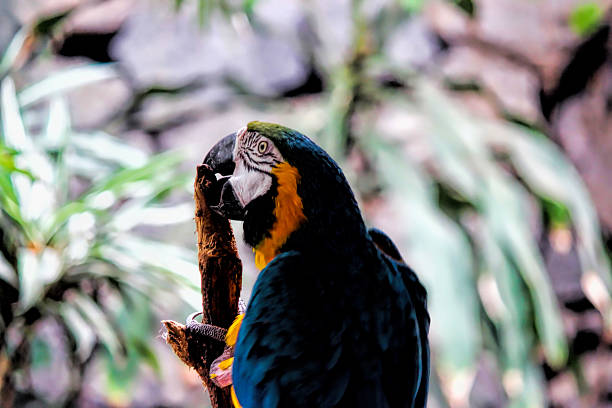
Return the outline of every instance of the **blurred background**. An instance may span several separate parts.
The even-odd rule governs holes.
[[[5,407],[204,407],[210,404],[196,374],[187,370],[161,340],[160,319],[182,320],[200,306],[192,193],[195,166],[218,139],[253,120],[275,121],[314,137],[341,165],[355,190],[368,224],[380,227],[392,237],[428,288],[433,356],[430,407],[612,407],[612,272],[612,69],[610,0],[0,0],[0,406]],[[243,298],[247,299],[257,275],[250,250],[240,247],[245,268]],[[239,242],[242,227],[234,225]]]

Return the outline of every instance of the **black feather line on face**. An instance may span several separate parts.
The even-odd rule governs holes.
[[[249,162],[254,165],[267,165],[272,166],[278,163],[278,159],[277,161],[272,155],[262,156],[257,154],[253,155],[251,151],[247,150],[246,152],[245,150],[245,157],[249,158],[244,162]]]
[[[245,134],[243,145],[247,148],[249,148],[253,146],[255,144],[252,142],[256,141],[257,137],[256,139],[257,134],[253,132],[247,132],[246,136]]]
[[[252,171],[261,173],[269,175],[273,177],[272,173],[253,166],[246,161],[244,161],[244,166],[250,171]]]
[[[275,205],[275,197],[277,196],[278,184],[276,177],[272,176],[272,185],[266,194],[256,198],[246,205],[243,228],[244,232],[244,240],[246,244],[252,247],[256,247],[260,242],[271,235],[270,232],[276,220],[274,213]]]

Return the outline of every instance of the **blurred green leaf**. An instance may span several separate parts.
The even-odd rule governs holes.
[[[1,279],[10,284],[14,287],[18,287],[18,278],[15,272],[4,256],[0,252],[0,279]]]
[[[76,307],[76,308],[96,334],[98,338],[110,354],[112,358],[120,360],[122,353],[122,349],[118,334],[106,317],[106,313],[89,297],[77,291],[71,291],[68,297],[68,302]]]
[[[473,0],[453,0],[456,6],[460,8],[462,10],[469,16],[473,18],[474,17],[476,12],[476,8]]]
[[[436,326],[434,342],[438,350],[438,363],[444,366],[446,370],[457,376],[475,372],[476,364],[481,341],[478,326],[478,306],[475,302],[476,296],[473,283],[473,269],[471,249],[468,240],[458,226],[437,210],[432,183],[425,173],[412,166],[394,149],[371,137],[366,149],[376,157],[376,165],[386,186],[390,189],[391,202],[402,217],[396,221],[410,226],[406,230],[406,237],[398,242],[409,263],[417,270],[427,287],[436,287],[430,293],[428,307]]]
[[[398,0],[400,5],[407,11],[412,13],[416,13],[420,11],[425,3],[426,0]]]
[[[516,266],[518,272],[522,275],[529,290],[531,299],[535,309],[535,322],[538,334],[543,344],[549,364],[554,367],[559,367],[565,364],[568,352],[558,304],[550,283],[542,260],[527,224],[520,221],[526,212],[525,197],[522,193],[509,183],[490,180],[486,203],[483,209],[484,217],[494,239],[510,262]]]
[[[38,301],[44,287],[44,284],[42,280],[38,279],[39,265],[39,259],[37,254],[33,249],[25,248],[20,250],[18,257],[19,294],[19,300],[18,309],[23,312],[27,310]]]
[[[174,287],[172,290],[176,298],[180,299],[196,311],[201,307],[201,301],[199,277],[195,262],[196,254],[183,248],[144,239],[131,234],[122,233],[112,242],[101,244],[96,249],[98,256],[119,269],[128,273],[121,278],[134,289],[146,295],[148,287]],[[170,251],[162,257],[157,255],[166,250]]]
[[[3,141],[5,145],[18,151],[30,150],[33,146],[33,142],[26,132],[20,112],[20,107],[17,98],[14,81],[9,77],[6,77],[1,83],[1,94],[0,109],[2,121],[2,131]]]
[[[531,130],[518,126],[496,124],[487,122],[483,126],[484,133],[492,144],[509,152],[512,163],[516,170],[533,192],[543,199],[556,201],[563,204],[569,211],[569,215],[576,234],[575,242],[581,265],[583,274],[594,272],[608,289],[604,299],[591,299],[604,317],[607,327],[612,327],[612,296],[612,274],[609,261],[601,237],[597,215],[586,188],[573,166],[554,143]]]
[[[140,339],[136,339],[133,344],[135,349],[139,355],[145,362],[149,367],[151,367],[156,374],[161,374],[161,366],[157,357],[155,350],[146,342]]]
[[[604,11],[598,3],[594,2],[585,2],[587,3],[577,4],[569,17],[569,24],[572,30],[577,34],[583,36],[589,34],[599,26],[604,16]]]
[[[30,349],[32,362],[32,367],[36,369],[37,368],[46,367],[50,366],[52,359],[52,353],[51,348],[47,341],[39,336],[35,336],[30,345]]]
[[[72,215],[84,212],[90,208],[87,205],[81,202],[73,201],[69,202],[54,212],[49,224],[46,228],[45,236],[50,237],[56,233],[58,228],[65,224]]]
[[[13,37],[11,41],[5,51],[0,60],[0,78],[10,71],[17,59],[25,41],[27,37],[28,27],[22,27]]]
[[[59,307],[59,312],[63,322],[66,326],[75,343],[76,349],[75,351],[81,362],[86,361],[93,351],[96,341],[96,336],[90,325],[82,316],[72,304],[66,302],[62,302]]]
[[[56,30],[73,11],[76,5],[64,11],[62,10],[58,12],[54,13],[50,15],[44,15],[38,18],[33,28],[33,30],[37,35],[52,36]]]
[[[199,24],[202,25],[206,22],[211,11],[211,0],[198,0],[197,10],[198,20]]]
[[[126,233],[115,236],[112,246],[128,255],[134,260],[143,264],[157,268],[167,276],[176,281],[195,289],[199,289],[200,283],[197,264],[194,261],[198,258],[194,252],[178,246],[142,238],[132,234]],[[162,257],[157,255],[161,253],[165,255]]]
[[[187,203],[167,207],[147,205],[145,200],[131,200],[134,202],[124,206],[116,212],[109,226],[114,229],[120,231],[127,231],[138,225],[143,225],[160,226],[174,224],[189,221],[193,219],[193,206]]]
[[[130,146],[120,139],[99,131],[91,133],[83,134],[78,133],[73,136],[72,141],[73,146],[77,148],[81,154],[86,154],[94,158],[113,163],[126,168],[135,167],[139,167],[145,165],[148,159],[145,153],[137,148]]]
[[[49,104],[49,112],[46,127],[42,141],[45,148],[56,151],[62,150],[69,140],[71,133],[71,119],[67,100],[65,96],[61,95],[57,95],[52,97]]]
[[[175,153],[164,153],[151,158],[147,163],[139,167],[123,169],[118,171],[95,185],[84,196],[90,196],[94,193],[106,191],[110,191],[119,196],[125,192],[130,184],[142,181],[154,188],[154,180],[158,177],[172,174],[173,168],[181,162],[182,157]]]
[[[117,74],[112,64],[91,64],[67,69],[50,75],[38,82],[25,88],[19,92],[19,100],[22,107],[27,107],[46,98],[59,93],[65,93],[73,89],[96,82],[114,78],[116,78]]]
[[[430,120],[432,130],[430,139],[435,157],[435,166],[442,179],[467,199],[473,202],[481,212],[493,238],[504,254],[517,268],[529,289],[531,299],[535,308],[535,321],[537,330],[546,352],[547,359],[551,365],[558,367],[565,363],[568,351],[557,302],[535,240],[525,220],[525,213],[527,209],[527,194],[512,178],[500,169],[486,143],[485,132],[475,124],[473,119],[452,104],[444,94],[426,81],[420,81],[417,86],[417,96],[419,105]]]
[[[563,204],[559,202],[552,200],[548,199],[544,197],[543,202],[544,208],[550,219],[552,226],[558,228],[562,227],[566,228],[570,225],[571,219],[570,213],[567,207]]]
[[[19,297],[18,311],[22,312],[26,311],[33,306],[40,300],[46,285],[53,283],[59,278],[62,272],[62,263],[58,252],[52,248],[47,247],[42,249],[34,248],[22,248],[18,254]]]
[[[247,15],[251,15],[257,2],[257,0],[243,0],[242,4],[242,8]]]

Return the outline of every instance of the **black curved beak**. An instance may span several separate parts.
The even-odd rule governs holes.
[[[223,217],[235,220],[244,220],[244,209],[237,198],[233,190],[232,185],[229,180],[235,169],[235,164],[233,160],[233,152],[236,140],[236,133],[233,133],[220,140],[217,144],[213,146],[204,159],[203,163],[208,165],[214,173],[219,173],[222,177],[217,180],[218,184],[212,193],[210,199],[212,203],[219,203],[215,205],[210,205],[211,209]]]
[[[203,163],[210,166],[214,173],[219,173],[223,176],[232,175],[235,168],[235,164],[233,160],[233,152],[236,140],[236,133],[231,134],[226,136],[213,146],[204,159]]]

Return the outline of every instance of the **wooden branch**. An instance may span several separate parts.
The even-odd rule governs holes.
[[[208,166],[199,164],[194,187],[195,219],[198,238],[198,257],[201,279],[202,305],[202,323],[228,329],[237,314],[242,280],[242,266],[229,220],[213,212],[207,205],[207,197],[212,204],[218,199],[219,187],[215,176]],[[162,322],[167,332],[164,337],[175,353],[186,365],[195,369],[209,393],[213,408],[233,408],[230,393],[230,387],[218,388],[209,377],[210,364],[224,352],[224,343],[210,336],[207,326],[200,324],[189,318],[186,325],[167,320]]]

